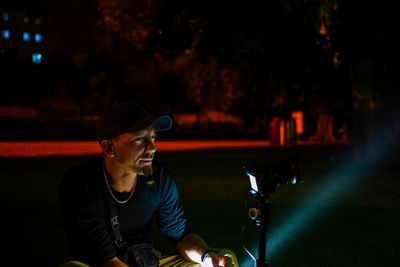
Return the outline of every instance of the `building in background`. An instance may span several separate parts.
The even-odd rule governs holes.
[[[11,8],[2,8],[0,11],[0,28],[1,32],[0,41],[0,50],[1,56],[17,62],[30,62],[34,64],[40,64],[45,62],[46,54],[46,41],[43,24],[44,24],[44,16],[37,12],[18,10]]]

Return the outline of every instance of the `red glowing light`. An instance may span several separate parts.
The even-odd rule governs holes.
[[[284,146],[285,142],[285,121],[280,121],[280,126],[279,130],[280,136],[279,134],[280,140],[280,146]]]
[[[0,142],[0,157],[33,157],[56,156],[65,156],[88,155],[100,154],[101,150],[97,141],[48,141],[26,142],[23,141],[19,142]],[[157,150],[161,152],[207,149],[222,148],[233,148],[256,147],[268,147],[271,143],[266,140],[184,140],[177,140],[175,141],[157,141],[156,144]]]
[[[304,130],[303,125],[303,112],[301,111],[293,111],[291,115],[291,117],[295,120],[296,130],[296,134],[303,134]]]

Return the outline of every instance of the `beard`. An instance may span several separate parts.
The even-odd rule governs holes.
[[[140,175],[149,176],[151,176],[153,174],[153,170],[152,165],[147,165],[149,166],[144,166],[140,167],[139,172]]]

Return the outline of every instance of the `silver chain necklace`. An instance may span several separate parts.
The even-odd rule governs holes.
[[[104,164],[103,167],[103,171],[105,180],[110,193],[113,198],[117,203],[122,204],[123,204],[129,201],[132,196],[136,185],[137,179],[136,177],[136,179],[131,191],[131,192],[128,198],[127,199],[122,201],[117,199],[113,193],[108,181],[107,176],[106,170]]]

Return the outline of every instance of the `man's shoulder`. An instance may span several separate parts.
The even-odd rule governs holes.
[[[97,176],[101,174],[102,170],[103,163],[103,159],[101,157],[97,157],[92,159],[81,162],[74,166],[69,169],[65,174],[63,180],[64,182],[69,181],[73,181],[79,183],[83,183],[88,182],[93,179],[92,178]]]
[[[159,190],[163,192],[166,190],[174,189],[172,188],[176,187],[174,179],[172,174],[168,167],[167,167],[162,163],[158,161],[154,161],[156,162],[153,162],[153,173],[152,177],[155,181],[158,186]]]
[[[76,208],[76,205],[84,206],[89,207],[88,206],[92,207],[92,203],[98,203],[95,205],[101,205],[99,200],[101,199],[101,192],[102,158],[96,158],[91,160],[80,163],[69,169],[65,174],[59,186],[59,192],[60,204],[62,209],[72,209]]]

